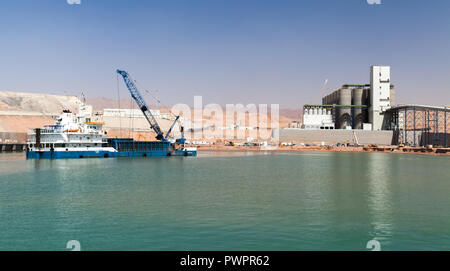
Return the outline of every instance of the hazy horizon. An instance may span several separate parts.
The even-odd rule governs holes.
[[[0,90],[22,92],[48,93],[79,96],[82,90],[88,98],[117,99],[117,84],[116,69],[125,69],[146,89],[153,90],[164,105],[173,105],[179,103],[193,104],[194,96],[203,96],[203,103],[234,104],[280,104],[280,108],[297,109],[308,103],[321,103],[321,89],[325,79],[329,81],[325,92],[328,93],[347,83],[369,83],[369,69],[371,65],[390,65],[392,70],[392,81],[396,88],[397,102],[436,105],[450,105],[450,30],[450,1],[382,0],[382,5],[369,5],[366,0],[262,1],[203,1],[82,0],[80,5],[69,5],[66,0],[4,0],[0,12],[0,27],[3,37],[0,46],[1,71],[0,76]],[[120,94],[123,99],[128,92],[120,79]]]

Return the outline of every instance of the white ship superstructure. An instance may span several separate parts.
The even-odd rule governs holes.
[[[48,125],[41,129],[36,129],[31,132],[31,141],[28,145],[29,151],[42,152],[50,151],[54,152],[65,151],[82,151],[98,152],[101,151],[113,152],[117,150],[106,147],[107,143],[102,137],[105,133],[102,128],[104,123],[92,121],[92,107],[85,104],[81,103],[79,107],[79,112],[76,114],[68,110],[64,110],[62,114],[57,118],[54,125]]]

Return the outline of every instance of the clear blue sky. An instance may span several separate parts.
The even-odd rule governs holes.
[[[204,95],[204,103],[279,103],[282,108],[297,108],[306,103],[320,102],[320,90],[325,79],[329,79],[328,92],[346,83],[367,83],[369,79],[369,65],[379,64],[392,66],[392,78],[397,90],[397,101],[403,103],[450,104],[450,0],[382,0],[382,5],[368,5],[365,0],[297,0],[293,1],[235,0],[179,0],[146,1],[142,0],[82,0],[82,5],[70,5],[64,0],[2,0],[0,12],[0,90],[53,93],[79,95],[82,89],[89,97],[117,98],[115,68],[125,69],[147,89],[160,89],[159,95],[164,104],[186,103],[193,104],[193,95]],[[126,91],[120,81],[123,95]]]

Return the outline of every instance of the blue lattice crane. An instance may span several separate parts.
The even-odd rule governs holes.
[[[177,116],[174,122],[165,136],[161,129],[161,128],[145,102],[139,91],[130,76],[126,71],[120,70],[116,72],[122,76],[127,87],[131,95],[149,123],[151,128],[155,131],[156,135],[156,139],[162,141],[167,141],[170,134],[177,121],[179,120],[180,116]],[[176,141],[180,143],[184,143],[185,141],[183,133],[183,127],[181,127],[182,134],[182,138]]]

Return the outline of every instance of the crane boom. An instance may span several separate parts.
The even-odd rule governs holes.
[[[175,119],[175,120],[168,131],[167,132],[165,138],[167,139],[169,136],[177,121],[179,120],[180,116],[177,116]]]
[[[122,76],[127,87],[133,98],[144,115],[150,125],[150,126],[156,133],[157,134],[156,139],[159,140],[166,140],[162,131],[158,123],[145,102],[133,81],[129,75],[126,71],[118,70],[116,72]]]

